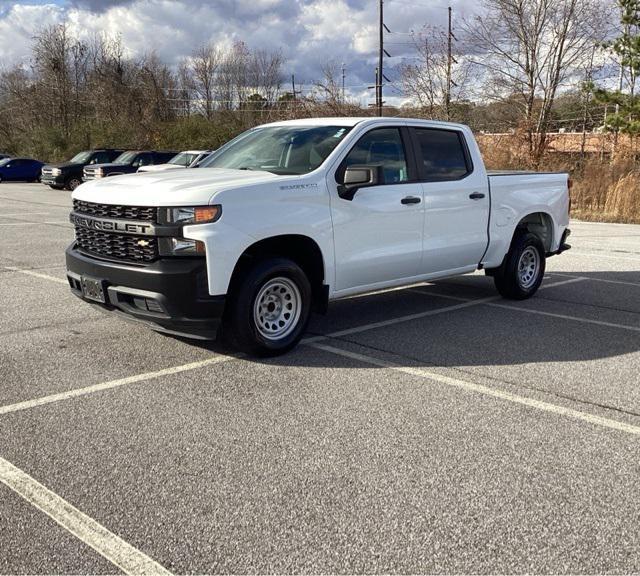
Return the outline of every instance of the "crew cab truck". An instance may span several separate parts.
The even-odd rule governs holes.
[[[65,188],[72,191],[82,183],[83,172],[84,166],[111,162],[123,152],[122,150],[109,149],[84,150],[77,154],[67,162],[52,164],[48,164],[42,167],[41,176],[41,183],[49,186],[54,189],[61,189]]]
[[[87,301],[145,323],[160,331],[201,338],[215,338],[218,329],[240,349],[254,355],[276,355],[291,349],[300,341],[312,311],[325,312],[330,300],[467,273],[481,268],[494,278],[497,289],[505,298],[522,299],[533,296],[543,280],[546,257],[566,250],[569,218],[568,174],[516,172],[487,173],[472,133],[465,125],[399,118],[327,118],[289,121],[260,126],[243,133],[210,156],[198,170],[181,170],[126,176],[83,184],[73,195],[72,221],[77,238],[66,252],[68,281],[74,293]]]
[[[142,151],[130,150],[123,153],[113,160],[108,163],[90,165],[85,167],[83,173],[83,181],[92,180],[111,176],[134,173],[141,167],[150,165],[163,164],[167,162],[176,155],[176,151]]]

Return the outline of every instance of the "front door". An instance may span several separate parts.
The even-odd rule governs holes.
[[[416,180],[412,164],[408,163],[407,144],[405,139],[409,135],[398,127],[386,127],[372,130],[363,135],[350,151],[334,174],[328,176],[334,232],[336,267],[336,291],[345,290],[382,284],[414,276],[418,273],[422,252],[423,216],[423,186]],[[337,188],[346,167],[352,165],[381,166],[382,182],[377,185],[358,189],[352,200],[341,199],[337,193]]]

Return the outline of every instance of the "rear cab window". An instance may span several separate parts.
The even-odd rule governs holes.
[[[422,128],[412,127],[418,164],[420,179],[426,182],[436,182],[462,180],[474,170],[463,134],[459,131],[454,130],[431,128]]]

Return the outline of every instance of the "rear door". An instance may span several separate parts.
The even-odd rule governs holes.
[[[488,224],[490,205],[488,182],[484,169],[474,167],[463,132],[456,129],[411,127],[411,132],[417,159],[419,177],[422,183],[425,207],[424,234],[424,246],[420,269],[421,274],[437,273],[478,265],[485,251],[488,240]]]
[[[334,174],[328,173],[328,184],[331,194],[331,205],[334,233],[336,264],[336,290],[343,290],[389,282],[414,276],[418,273],[422,252],[423,217],[422,186],[418,181],[410,150],[409,136],[406,129],[399,127],[374,128],[363,135],[347,154]],[[377,185],[359,189],[352,200],[342,199],[336,191],[346,167],[351,165],[382,166],[383,181]]]

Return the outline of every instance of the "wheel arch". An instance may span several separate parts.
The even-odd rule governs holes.
[[[324,313],[328,305],[328,286],[325,282],[326,278],[325,260],[321,248],[313,238],[300,234],[285,234],[264,238],[255,242],[245,249],[238,259],[236,263],[229,282],[229,292],[233,293],[243,276],[252,264],[259,259],[275,256],[289,258],[297,264],[305,273],[311,282],[314,304],[314,309],[318,312]]]
[[[541,240],[547,253],[551,252],[554,242],[555,224],[553,218],[548,212],[541,211],[537,211],[528,214],[520,219],[514,230],[512,237],[512,242],[516,235],[521,232],[526,231],[536,234]]]

